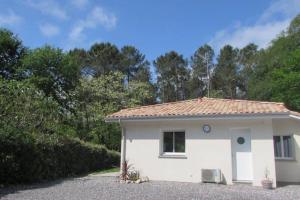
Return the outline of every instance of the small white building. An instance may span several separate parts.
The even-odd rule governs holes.
[[[288,110],[283,103],[205,98],[197,99],[125,109],[107,116],[106,121],[120,123],[122,130],[121,162],[127,160],[139,171],[142,176],[147,176],[152,180],[180,181],[185,182],[201,182],[203,168],[221,172],[224,183],[231,184],[236,181],[250,182],[255,186],[260,186],[266,174],[273,180],[273,186],[276,187],[276,182],[300,182],[300,113]]]

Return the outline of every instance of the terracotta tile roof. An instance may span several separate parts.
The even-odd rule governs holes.
[[[300,113],[299,112],[291,111],[290,114],[295,116],[300,117]]]
[[[106,119],[142,118],[164,117],[181,116],[202,116],[225,115],[233,115],[256,114],[293,114],[290,110],[285,107],[283,103],[242,100],[221,99],[211,98],[199,98],[195,99],[175,102],[158,104],[146,106],[142,106],[133,108],[123,109],[115,113],[113,113],[107,116]],[[300,113],[293,112],[295,114],[300,115]]]

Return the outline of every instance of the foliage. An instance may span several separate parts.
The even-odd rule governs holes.
[[[291,35],[298,34],[300,31],[300,14],[297,16],[291,21],[287,31],[289,35]]]
[[[139,70],[145,66],[146,66],[150,64],[145,60],[145,55],[139,52],[139,50],[132,46],[125,46],[121,48],[121,60],[120,64],[121,68],[120,71],[124,73],[126,76],[127,84],[133,79],[135,78],[136,74]]]
[[[23,45],[21,40],[15,35],[10,31],[6,29],[0,28],[0,76],[7,79],[16,78],[17,78],[18,70],[20,66],[20,62],[21,58],[25,55],[26,49]]]
[[[122,171],[120,175],[120,179],[125,181],[128,180],[128,176],[130,169],[131,171],[132,166],[131,163],[130,165],[126,159],[122,164],[122,168],[121,166]]]
[[[87,65],[88,61],[88,57],[87,52],[83,49],[76,48],[69,51],[68,54],[73,60],[74,58],[74,62],[77,63],[80,69],[80,72],[82,76],[87,76],[92,75],[92,71]]]
[[[165,102],[183,100],[187,98],[189,93],[188,89],[189,71],[187,64],[187,62],[183,57],[183,56],[174,51],[171,51],[159,57],[154,61],[154,65],[157,71],[157,78],[158,96],[161,102]]]
[[[134,74],[133,80],[138,81],[145,82],[149,84],[152,84],[153,86],[152,81],[152,77],[150,69],[150,63],[147,61],[137,69],[135,75]]]
[[[224,97],[229,98],[236,98],[237,91],[236,91],[238,84],[238,80],[237,67],[238,69],[237,59],[238,49],[234,49],[231,45],[226,45],[221,49],[220,54],[217,60],[218,60],[218,65],[217,63],[216,68],[214,71],[213,84],[215,88],[215,89],[219,89],[223,91]]]
[[[210,73],[210,72],[213,68],[213,61],[214,53],[213,48],[206,44],[197,49],[197,50],[191,58],[191,68],[192,68],[190,84],[191,96],[193,98],[201,96],[204,96],[207,91],[207,79]]]
[[[97,76],[105,75],[111,72],[112,71],[116,71],[120,69],[120,64],[121,56],[120,52],[116,46],[110,43],[95,43],[95,44],[91,46],[90,50],[87,53],[88,60],[87,64],[93,68],[94,72],[94,76],[99,77]]]
[[[8,134],[1,132],[0,137],[0,184],[26,183],[33,182],[83,174],[93,171],[112,167],[118,165],[119,159],[120,158],[119,153],[107,150],[105,147],[93,144],[85,143],[79,140],[66,137],[50,136],[44,137],[46,136],[34,137],[29,134]]]
[[[211,90],[210,93],[210,97],[213,98],[224,98],[224,94],[222,90]]]
[[[124,88],[122,84],[123,79],[123,75],[120,73],[112,73],[112,74],[95,78],[90,79],[82,78],[74,93],[74,97],[76,100],[75,104],[75,108],[76,112],[73,118],[73,124],[76,125],[77,133],[79,138],[88,141],[92,141],[99,144],[105,144],[108,148],[118,150],[120,149],[120,127],[116,124],[108,124],[104,122],[104,117],[109,113],[116,111],[125,106],[125,100],[126,96]]]
[[[122,171],[120,175],[120,179],[124,181],[130,180],[131,181],[135,181],[139,179],[140,177],[139,171],[138,171],[134,169],[132,164],[129,164],[128,160],[125,160],[122,164]]]
[[[300,92],[299,94],[300,88],[300,49],[295,50],[290,56],[288,56],[284,64],[285,67],[279,68],[274,70],[272,74],[272,92],[273,90],[272,100],[277,101],[281,101],[286,102],[286,103],[291,109],[296,110],[300,110]]]
[[[62,134],[63,130],[63,125],[58,125],[61,118],[59,111],[57,102],[50,97],[45,97],[42,91],[37,90],[29,81],[25,81],[7,80],[0,79],[0,130],[6,133],[14,133],[16,134],[33,133],[37,132],[45,134],[51,134],[55,132],[57,134]]]
[[[24,70],[24,75],[29,77],[32,83],[39,89],[44,92],[47,97],[51,96],[61,105],[65,108],[69,109],[69,91],[75,88],[80,74],[79,71],[79,66],[75,59],[69,54],[63,53],[61,49],[54,48],[49,46],[43,46],[45,47],[35,49],[31,51],[26,55],[22,61]]]
[[[107,114],[114,112],[124,107],[129,107],[137,105],[145,104],[153,99],[153,88],[148,84],[144,82],[132,81],[130,83],[127,90],[123,85],[123,74],[116,72],[101,76],[89,79],[87,78],[82,78],[74,93],[75,105],[75,114],[73,118],[75,124],[77,128],[78,137],[83,140],[95,142],[99,144],[104,144],[111,149],[120,150],[120,129],[118,124],[109,124],[104,122],[104,119]]]
[[[147,105],[152,103],[155,102],[155,89],[153,85],[147,82],[135,81],[136,80],[129,82],[127,93],[127,100],[128,98],[127,105],[129,107],[131,107],[139,105]]]
[[[249,83],[256,67],[257,67],[259,55],[258,46],[252,43],[250,43],[239,51],[238,58],[238,79],[237,85],[239,89],[239,93],[237,93],[237,97],[242,98],[247,98],[248,93],[249,89]]]
[[[76,131],[66,124],[63,123],[63,117],[58,108],[58,103],[51,97],[47,97],[33,85],[29,81],[3,80],[0,79],[0,176],[0,183],[16,183],[31,182],[86,173],[98,169],[102,169],[118,163],[119,158],[118,154],[107,150],[105,147],[84,143],[79,140],[68,138],[76,136]]]
[[[111,173],[116,172],[120,172],[120,168],[118,167],[115,167],[111,168],[98,170],[90,174],[94,175],[99,174]]]
[[[299,14],[291,23],[286,33],[282,33],[278,38],[276,38],[268,48],[261,51],[257,61],[258,65],[254,68],[253,73],[250,77],[249,86],[248,97],[252,99],[263,100],[284,101],[289,108],[300,111],[299,103],[300,99],[299,92],[299,61],[298,57],[300,45],[300,22],[299,24],[300,16]]]

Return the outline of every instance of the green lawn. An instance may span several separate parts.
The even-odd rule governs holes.
[[[94,175],[97,174],[101,174],[115,172],[119,172],[120,170],[120,168],[118,167],[113,167],[115,168],[104,169],[96,171],[90,174]]]

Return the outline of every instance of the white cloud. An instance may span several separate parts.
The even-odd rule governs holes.
[[[9,9],[8,13],[6,13],[0,14],[0,26],[9,25],[15,25],[21,22],[22,20],[22,18],[16,14],[15,13],[14,11],[10,10]]]
[[[39,10],[41,13],[45,15],[49,15],[55,17],[59,19],[66,20],[68,17],[66,12],[56,1],[52,0],[41,0],[43,1],[35,0],[26,0],[27,4],[33,8]]]
[[[300,12],[300,1],[298,0],[277,0],[267,8],[261,16],[260,20],[261,22],[271,20],[274,18],[272,17],[288,18],[292,18]]]
[[[93,29],[99,26],[103,26],[105,28],[109,30],[115,27],[117,22],[117,18],[114,14],[107,11],[100,7],[95,7],[88,15],[85,20],[79,20],[78,22],[73,28],[69,34],[69,39],[73,41],[84,40],[85,38],[84,31],[87,29]]]
[[[75,6],[79,8],[83,8],[87,5],[89,1],[87,0],[71,0],[71,3]]]
[[[235,47],[236,47],[240,48],[245,46],[250,43],[254,43],[256,44],[261,48],[267,47],[270,43],[272,39],[276,38],[288,25],[290,21],[291,20],[286,20],[284,21],[272,22],[260,25],[260,24],[255,25],[251,26],[243,26],[236,28],[233,30],[222,30],[216,33],[213,39],[209,43],[217,49],[221,49],[224,45],[229,44]]]
[[[42,34],[47,37],[52,37],[57,35],[61,32],[60,31],[59,27],[56,26],[51,24],[46,23],[46,24],[39,25],[41,26],[39,28]]]
[[[239,47],[240,48],[252,42],[256,44],[261,48],[267,47],[274,38],[287,28],[292,18],[300,12],[300,0],[278,0],[272,4],[265,10],[257,21],[254,25],[242,25],[240,24],[234,27],[231,27],[217,32],[209,43],[211,45],[216,49],[221,49],[224,45],[229,44],[235,47]]]

